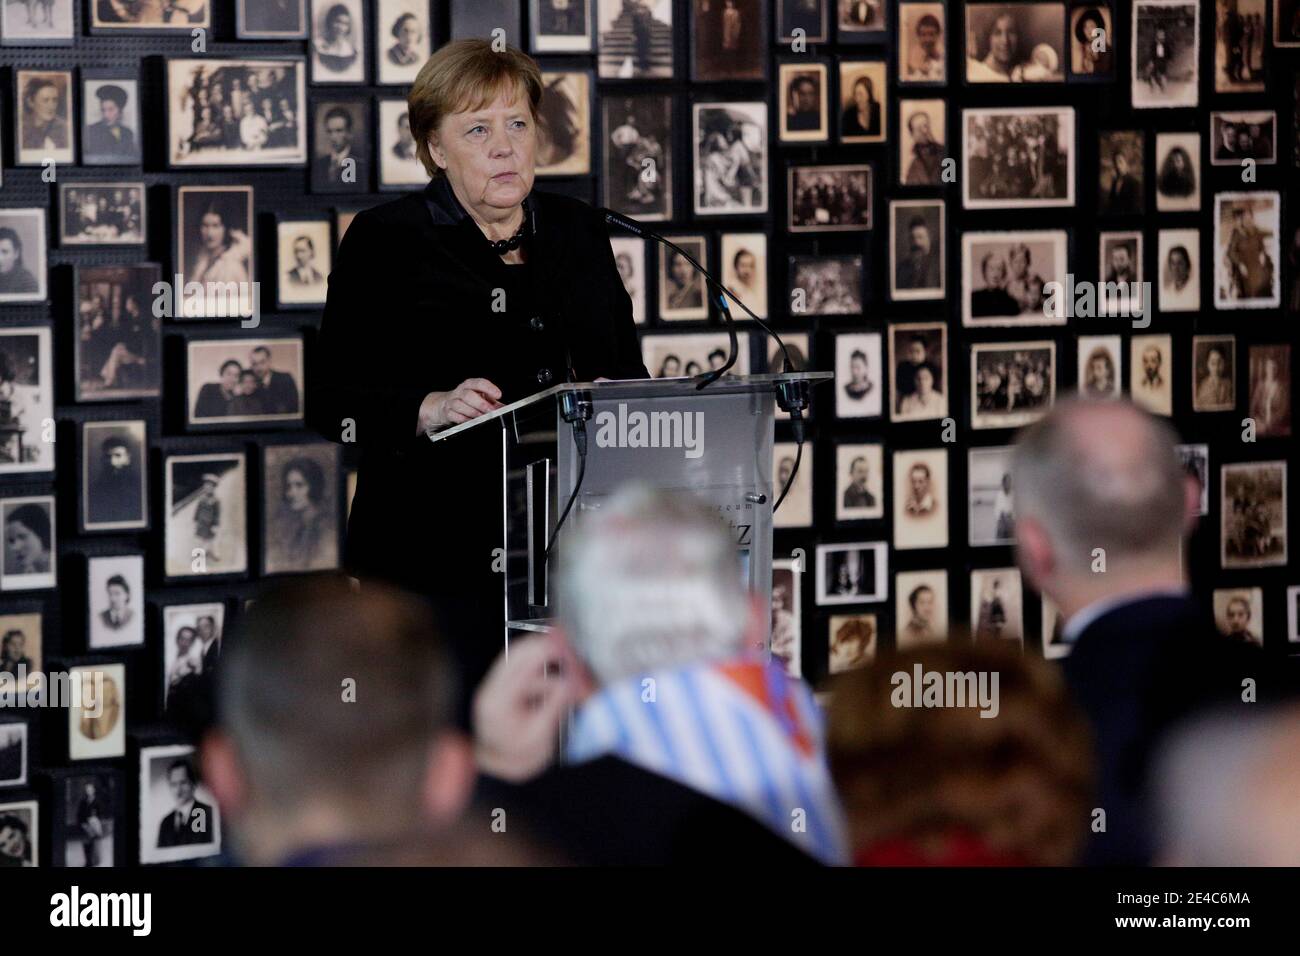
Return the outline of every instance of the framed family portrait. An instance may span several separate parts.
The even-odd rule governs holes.
[[[167,60],[168,130],[168,163],[172,168],[279,165],[304,165],[307,160],[305,69],[302,58],[264,59],[202,59],[171,59]]]
[[[643,361],[653,378],[692,377],[722,366],[726,361],[730,343],[727,333],[698,332],[685,334],[643,335],[641,339]],[[738,374],[748,374],[750,366],[749,336],[741,334],[738,338],[738,355],[734,371]]]
[[[789,257],[790,312],[798,318],[836,315],[861,315],[863,306],[864,265],[862,256],[858,254],[842,255],[794,255]]]
[[[167,863],[208,857],[220,853],[222,846],[220,810],[216,800],[199,777],[197,756],[192,745],[141,746],[139,753],[139,855],[141,864]]]
[[[589,71],[542,72],[543,91],[537,119],[536,176],[585,176],[592,172],[592,131],[593,77]]]
[[[177,232],[175,261],[181,274],[183,296],[181,306],[174,317],[179,319],[244,318],[253,314],[252,281],[255,274],[255,248],[253,228],[253,186],[180,186],[177,190]],[[195,296],[188,291],[192,283],[198,284],[202,294]]]
[[[59,245],[64,246],[120,246],[143,245],[146,240],[147,205],[144,181],[90,182],[59,182]]]
[[[593,48],[593,16],[596,0],[529,0],[530,48],[533,53],[591,53]]]
[[[411,85],[432,52],[430,5],[424,0],[376,0],[375,62],[377,69],[377,82],[381,85]]]
[[[947,547],[949,518],[947,483],[947,452],[943,449],[897,451],[893,453],[893,512],[894,546],[896,550]]]
[[[225,604],[220,602],[168,606],[162,607],[162,633],[163,637],[161,707],[166,719],[182,722],[200,712],[206,706],[203,698],[210,692],[220,661],[221,643],[225,625]]]
[[[144,559],[142,554],[98,556],[89,558],[87,575],[88,645],[91,650],[129,646],[142,646],[145,641],[145,614]]]
[[[0,476],[53,471],[55,467],[54,402],[51,344],[51,329],[47,326],[8,326],[0,329]],[[4,244],[0,232],[0,247]]]
[[[767,24],[769,15],[769,0],[690,0],[692,56],[692,78],[695,82],[760,81],[766,78]]]
[[[1221,566],[1226,569],[1286,565],[1288,558],[1287,461],[1272,461],[1225,464],[1221,466]]]
[[[277,308],[319,307],[325,304],[327,293],[327,281],[331,268],[332,251],[330,219],[323,217],[298,219],[278,219],[276,224],[277,246]]]
[[[310,444],[270,445],[263,449],[263,522],[262,573],[266,575],[330,570],[339,567],[340,552],[341,476],[339,445],[327,442],[314,442]]]
[[[68,166],[75,163],[76,143],[73,98],[74,86],[72,70],[40,70],[16,68],[14,72],[15,136],[14,160],[16,166],[42,166],[50,162]]]
[[[876,417],[882,414],[884,385],[881,333],[842,332],[835,336],[835,387],[836,393],[835,414],[837,418],[853,418]]]
[[[947,157],[946,141],[946,102],[942,99],[899,99],[899,157],[898,168],[901,186],[939,186],[942,180],[944,162]]]
[[[696,149],[694,168],[695,184],[694,209],[695,215],[731,215],[767,212],[769,191],[767,167],[768,132],[766,103],[757,101],[696,103],[693,107],[693,132]]]
[[[672,97],[660,94],[643,94],[631,96],[602,96],[603,190],[604,205],[617,212],[647,221],[660,221],[673,219],[672,158]]]
[[[380,98],[378,102],[377,119],[377,146],[379,161],[379,174],[378,189],[408,191],[413,187],[421,187],[428,183],[430,175],[418,157],[416,142],[411,132],[408,106],[405,98]]]
[[[829,117],[829,68],[825,61],[800,61],[778,63],[778,92],[780,108],[779,137],[782,142],[816,143],[828,141],[830,136]]]
[[[1210,116],[1210,165],[1242,167],[1247,159],[1258,165],[1274,165],[1277,160],[1277,113],[1272,110],[1253,110],[1249,111],[1211,111]]]
[[[143,419],[129,420],[85,421],[81,426],[81,531],[85,533],[144,529],[149,526],[148,501],[148,448],[146,423]]]
[[[722,282],[725,287],[759,317],[766,319],[768,315],[767,267],[767,233],[756,232],[752,233],[723,233],[720,239]],[[742,316],[743,310],[732,307],[737,318]]]
[[[164,463],[165,492],[164,575],[169,579],[245,573],[248,569],[246,458],[243,451],[166,456]]]
[[[313,193],[368,193],[371,189],[373,165],[371,103],[368,99],[332,97],[312,101],[312,155],[310,167],[310,188]]]
[[[1055,341],[973,343],[971,349],[971,388],[972,429],[1016,428],[1035,421],[1047,412],[1054,403],[1057,378]]]
[[[877,443],[859,444],[836,444],[836,521],[845,521],[878,519],[884,516],[884,489],[883,446]]]
[[[74,0],[41,0],[41,2],[0,2],[0,46],[71,46],[75,39],[75,23]]]
[[[241,39],[257,39],[278,40],[305,39],[307,35],[307,0],[235,0],[236,12],[236,35]]]
[[[781,506],[773,515],[773,526],[779,528],[810,527],[813,522],[813,486],[814,464],[810,446],[806,446],[802,458],[798,459],[798,450],[795,442],[775,442],[773,446],[773,501],[789,486]],[[800,466],[795,469],[797,458]]]
[[[962,112],[963,146],[963,206],[972,209],[1074,206],[1075,160],[1074,133],[1076,111],[1071,107],[966,108]]]
[[[367,81],[366,62],[366,40],[367,18],[361,0],[310,0],[309,12],[310,22],[311,79],[314,84],[363,84]]]
[[[673,0],[638,0],[630,4],[620,0],[593,0],[596,4],[597,31],[598,74],[601,79],[647,79],[672,77],[674,70]]]
[[[975,447],[968,450],[968,542],[971,547],[1009,545],[1014,543],[1014,499],[1011,472],[1012,446]]]
[[[898,68],[900,85],[913,84],[941,84],[946,82],[947,18],[946,4],[939,2],[899,2],[898,7]]]
[[[68,710],[69,743],[68,756],[71,761],[117,758],[125,755],[125,737],[127,694],[125,665],[121,663],[96,663],[70,668],[70,674],[80,679],[81,699],[74,701]]]
[[[666,321],[700,319],[707,319],[709,314],[709,292],[704,277],[681,252],[667,246],[661,246],[659,260],[659,286],[658,290],[659,318]],[[706,236],[699,235],[667,237],[710,271]]]
[[[894,200],[889,203],[890,219],[890,297],[896,301],[944,299],[946,284],[946,260],[945,201],[941,200]]]
[[[120,34],[181,33],[187,35],[196,28],[211,29],[211,0],[170,0],[166,3],[139,2],[135,0],[95,0],[88,4],[91,33]]]
[[[1050,307],[1047,285],[1054,282],[1066,289],[1068,283],[1067,236],[1063,230],[1027,230],[1012,232],[970,232],[962,234],[962,325],[969,327],[1062,325],[1066,322],[1065,309]]]
[[[82,164],[88,166],[139,166],[142,160],[139,85],[138,76],[117,71],[83,69],[81,75],[82,96],[81,139]]]
[[[187,342],[188,426],[300,422],[303,418],[303,342],[300,336],[229,339],[192,339]]]
[[[873,173],[870,164],[850,165],[793,165],[787,170],[788,228],[790,232],[807,232],[862,231],[872,229],[873,189]]]
[[[1214,306],[1218,309],[1259,309],[1280,307],[1280,194],[1276,192],[1253,191],[1216,193],[1214,197],[1214,245],[1216,268],[1214,275]]]
[[[882,601],[886,599],[888,575],[887,544],[882,541],[840,544],[821,544],[816,547],[816,604],[821,605],[842,605]]]
[[[74,348],[75,396],[77,402],[96,402],[157,397],[161,391],[161,320],[153,314],[154,288],[161,276],[160,266],[150,263],[138,263],[133,265],[79,266],[75,270],[77,336]]]
[[[887,137],[888,116],[887,93],[887,64],[882,60],[839,60],[839,138],[842,143],[864,143],[883,142]]]
[[[1199,57],[1199,4],[1193,0],[1133,0],[1129,41],[1131,53],[1131,102],[1134,109],[1194,107],[1198,103]]]
[[[889,359],[893,372],[893,382],[890,406],[890,420],[895,422],[939,419],[948,416],[948,381],[946,359],[946,324],[921,321],[917,323],[894,323],[889,326]]]
[[[965,78],[968,83],[1001,83],[1064,82],[1066,63],[1064,39],[1065,21],[1065,3],[1018,3],[968,3],[964,5],[967,39],[966,46],[967,56]]]
[[[903,651],[929,644],[940,643],[946,640],[949,628],[948,589],[947,573],[943,570],[928,570],[900,572],[895,576],[895,650]]]

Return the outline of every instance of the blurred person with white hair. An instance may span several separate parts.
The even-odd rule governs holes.
[[[475,702],[475,735],[480,769],[491,777],[516,783],[526,819],[550,830],[564,852],[584,862],[626,863],[846,861],[842,813],[825,761],[822,720],[809,687],[764,654],[769,622],[758,601],[745,590],[734,540],[718,517],[694,498],[631,485],[581,521],[564,543],[557,583],[558,633],[516,643],[489,675]],[[560,764],[537,776],[551,757],[566,704],[576,703]],[[561,660],[548,677],[542,663],[550,656]]]
[[[1150,860],[1150,827],[1145,810],[1145,776],[1153,746],[1174,723],[1210,702],[1242,701],[1244,679],[1252,679],[1265,694],[1262,659],[1216,634],[1209,609],[1193,598],[1185,575],[1182,548],[1199,512],[1199,484],[1182,468],[1172,428],[1128,402],[1071,400],[1058,402],[1051,412],[1018,435],[1012,460],[1012,484],[1016,491],[1017,559],[1027,582],[1057,605],[1064,621],[1062,636],[1072,651],[1062,664],[1066,681],[1091,723],[1097,747],[1100,809],[1105,811],[1105,831],[1092,834],[1084,859],[1090,863],[1144,865]]]

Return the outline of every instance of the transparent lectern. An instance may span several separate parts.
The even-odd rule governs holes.
[[[770,611],[773,506],[781,488],[773,488],[773,439],[777,393],[806,397],[813,383],[832,378],[831,372],[724,376],[701,390],[692,378],[632,380],[559,385],[466,423],[428,434],[432,442],[475,442],[478,455],[485,436],[500,461],[487,463],[486,474],[500,474],[500,508],[481,517],[501,543],[496,566],[502,572],[501,619],[506,646],[513,632],[548,630],[552,611],[547,545],[578,480],[580,456],[572,420],[584,420],[587,454],[581,488],[554,543],[552,566],[568,537],[619,488],[632,480],[700,498],[733,528],[744,581]],[[489,437],[499,431],[499,443]]]

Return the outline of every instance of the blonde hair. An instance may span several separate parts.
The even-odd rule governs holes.
[[[460,112],[481,109],[492,102],[504,91],[511,89],[527,99],[534,120],[543,90],[540,67],[532,58],[516,48],[508,46],[499,53],[489,41],[481,39],[460,39],[446,44],[433,54],[417,75],[407,99],[410,129],[417,146],[417,156],[432,177],[442,172],[432,157],[428,143],[446,116]]]

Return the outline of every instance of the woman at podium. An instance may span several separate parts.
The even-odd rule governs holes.
[[[501,575],[493,572],[493,549],[501,543],[484,530],[483,514],[500,513],[499,430],[489,428],[434,445],[425,433],[465,422],[565,381],[647,377],[632,317],[632,305],[619,276],[602,214],[580,201],[533,190],[541,75],[536,62],[513,47],[497,53],[487,40],[458,40],[439,48],[418,74],[408,99],[411,129],[431,181],[425,189],[358,214],[342,240],[332,272],[307,410],[325,438],[359,446],[360,462],[345,551],[346,569],[360,579],[383,579],[433,597],[446,616],[451,638],[472,641],[466,677],[475,682],[501,646],[499,630],[480,633],[503,603]]]

